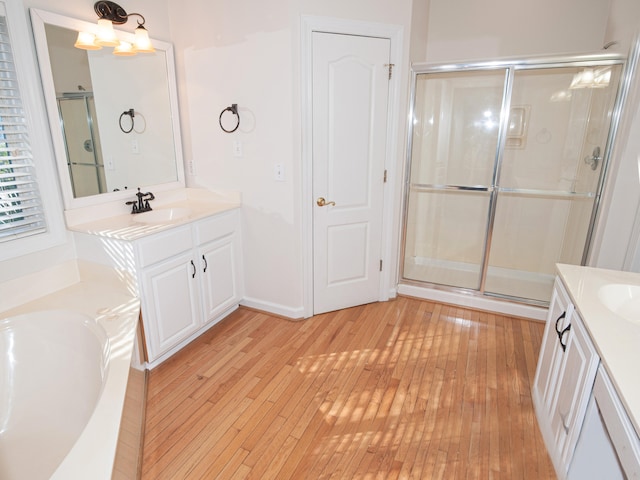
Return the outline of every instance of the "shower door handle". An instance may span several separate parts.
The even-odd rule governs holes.
[[[584,158],[584,162],[591,167],[592,170],[596,170],[600,161],[602,160],[601,151],[600,147],[595,147],[593,151],[591,156],[587,156]]]

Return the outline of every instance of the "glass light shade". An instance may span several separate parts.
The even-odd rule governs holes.
[[[131,56],[136,55],[137,52],[135,47],[131,43],[127,42],[121,41],[118,46],[114,47],[113,54],[119,56]]]
[[[120,43],[114,30],[113,25],[111,21],[107,19],[102,18],[98,20],[98,32],[96,36],[96,44],[103,46],[118,46]]]
[[[87,50],[98,50],[102,48],[100,45],[96,44],[96,38],[94,34],[89,32],[84,32],[80,31],[78,35],[77,39],[74,45],[77,48]]]
[[[146,29],[140,24],[135,30],[135,37],[134,41],[135,47],[138,52],[151,53],[155,52],[155,49],[150,41],[148,33]]]

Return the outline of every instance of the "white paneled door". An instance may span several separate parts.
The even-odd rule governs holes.
[[[377,301],[380,294],[382,223],[390,68],[390,40],[382,38],[314,32],[312,52],[313,56],[312,76],[313,196],[314,314]]]

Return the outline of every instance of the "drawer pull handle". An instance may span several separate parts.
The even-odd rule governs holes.
[[[192,259],[190,262],[193,270],[192,274],[192,278],[195,278],[196,272],[196,268],[194,263]]]
[[[561,333],[560,329],[559,328],[559,322],[566,317],[566,312],[565,310],[557,319],[555,325],[555,329],[557,334],[560,335]]]
[[[203,273],[206,273],[208,266],[208,264],[205,256],[203,253],[202,257],[203,263],[204,261],[204,266]]]
[[[563,338],[564,334],[569,332],[571,328],[571,324],[569,324],[562,332],[558,332],[558,335],[561,347],[562,347],[563,352],[565,352],[567,347],[567,343],[563,343]]]

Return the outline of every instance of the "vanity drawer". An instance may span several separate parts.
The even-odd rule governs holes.
[[[196,243],[200,245],[232,234],[238,230],[238,210],[234,210],[207,218],[197,222],[195,230],[196,232]]]
[[[193,245],[192,238],[191,227],[186,225],[142,239],[138,243],[138,255],[140,266],[145,267],[183,252],[191,249]]]

